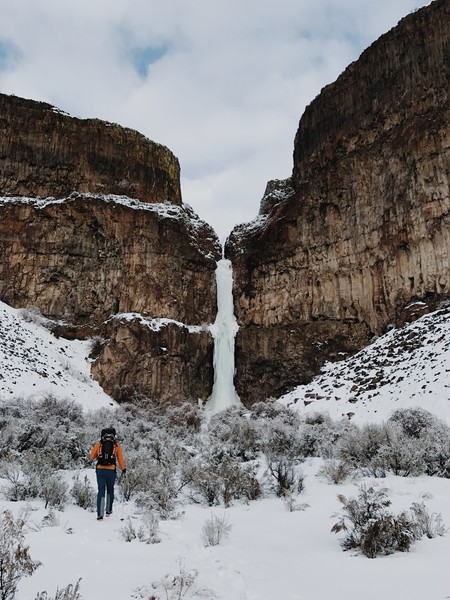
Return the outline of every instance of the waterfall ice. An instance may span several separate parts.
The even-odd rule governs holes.
[[[235,368],[234,355],[235,338],[238,328],[234,313],[232,290],[232,273],[231,262],[226,259],[218,260],[216,272],[218,310],[215,322],[210,328],[214,341],[214,355],[213,359],[214,371],[214,381],[212,393],[206,407],[209,414],[214,414],[232,406],[240,406],[240,401],[234,386],[234,372]]]

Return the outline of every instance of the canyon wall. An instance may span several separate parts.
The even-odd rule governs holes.
[[[179,180],[180,170],[178,161],[166,147],[149,140],[136,131],[95,119],[77,119],[66,114],[46,103],[0,94],[0,194],[5,195],[32,196],[63,198],[74,192],[125,195],[146,202],[166,202],[181,205],[181,194]]]
[[[46,104],[0,95],[0,196],[0,299],[14,307],[37,309],[55,322],[55,334],[73,338],[101,337],[92,369],[94,375],[108,393],[122,401],[137,391],[159,402],[207,399],[212,389],[212,337],[202,323],[213,323],[216,312],[215,268],[222,251],[216,235],[181,199],[178,162],[168,149],[148,140],[136,132],[100,121],[74,119]]]
[[[377,41],[332,84],[324,88],[303,114],[295,139],[293,175],[288,181],[269,183],[258,218],[253,223],[235,228],[226,244],[226,254],[234,264],[234,290],[239,330],[236,343],[237,391],[249,402],[281,393],[310,379],[324,362],[358,350],[399,318],[410,300],[447,298],[450,294],[450,91],[450,2],[439,0],[409,16]]]

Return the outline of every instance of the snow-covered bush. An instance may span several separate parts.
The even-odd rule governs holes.
[[[176,519],[180,516],[177,510],[177,500],[180,489],[180,486],[176,471],[168,467],[161,467],[152,481],[148,493],[148,498],[149,502],[147,506],[157,511],[162,520],[172,519]],[[140,504],[142,507],[142,500]]]
[[[274,481],[274,489],[277,496],[280,497],[296,492],[301,493],[304,488],[304,476],[302,472],[296,468],[294,464],[288,459],[279,456],[268,460],[268,470]]]
[[[143,460],[141,455],[132,451],[126,453],[127,472],[126,477],[119,477],[118,482],[118,487],[123,500],[128,501],[140,493],[140,492],[147,493],[150,488],[152,479],[154,478],[156,472],[156,468],[151,462],[147,462]]]
[[[205,449],[197,459],[192,461],[190,469],[186,474],[191,490],[210,506],[223,502],[226,507],[230,506],[233,499],[255,500],[261,493],[260,485],[255,475],[256,466],[249,463],[243,463],[235,457],[224,454],[217,448]]]
[[[78,472],[73,478],[73,484],[70,492],[75,501],[76,505],[84,509],[90,510],[94,509],[96,500],[96,492],[88,478],[86,474],[81,481]]]
[[[262,421],[259,424],[259,433],[261,440],[261,450],[266,457],[268,462],[282,458],[291,461],[298,461],[303,458],[303,454],[301,450],[301,446],[299,432],[299,418],[292,418],[284,412],[270,420]]]
[[[58,476],[54,474],[42,481],[42,486],[40,496],[45,500],[45,509],[49,506],[60,510],[64,509],[68,499],[68,486],[65,481],[58,477]]]
[[[421,453],[424,466],[422,471],[429,475],[437,475],[443,477],[450,477],[450,429],[443,421],[423,409],[415,408],[395,411],[388,421],[388,424],[395,424],[403,432],[405,437],[408,441],[409,449],[414,448],[415,453]]]
[[[385,440],[382,428],[376,424],[369,424],[359,428],[350,430],[347,434],[342,437],[339,443],[339,457],[352,468],[364,470],[364,474],[375,476],[383,476],[385,472],[380,472],[379,466],[373,462]]]
[[[15,597],[18,585],[22,577],[32,575],[41,563],[37,561],[33,561],[29,553],[29,546],[25,546],[25,537],[24,533],[25,521],[19,518],[15,519],[10,511],[4,511],[0,518],[0,600],[11,600]]]
[[[445,528],[443,524],[441,513],[432,513],[430,514],[425,504],[423,503],[413,503],[410,509],[414,526],[415,539],[419,539],[425,535],[429,539],[435,538],[437,536],[443,536],[445,533]]]
[[[211,514],[211,515],[202,526],[201,537],[203,544],[206,547],[219,545],[222,541],[228,537],[232,527],[229,523],[227,515],[224,514],[220,516]]]
[[[129,542],[130,542],[137,538],[137,532],[131,520],[131,517],[128,517],[128,518],[124,525],[120,529],[119,531],[120,535],[124,541]]]
[[[289,512],[304,511],[310,506],[306,503],[298,503],[295,495],[288,493],[283,498],[283,502],[286,510]]]
[[[208,434],[209,444],[221,447],[222,451],[230,456],[246,461],[255,459],[260,448],[260,437],[257,420],[250,419],[242,413],[242,409],[236,408],[230,408],[212,417],[208,427]]]
[[[410,437],[418,439],[424,431],[429,431],[438,425],[439,421],[436,417],[429,412],[421,408],[409,408],[396,410],[388,420],[388,423],[396,424],[400,427],[404,434]]]
[[[73,402],[56,399],[50,395],[46,395],[41,401],[22,400],[20,399],[2,406],[3,417],[0,423],[0,447],[4,447],[4,453],[11,457],[25,459],[28,453],[32,456],[29,460],[38,459],[53,469],[73,468],[87,461],[88,449],[84,418],[81,408]]]
[[[337,496],[342,505],[344,513],[333,527],[332,532],[337,533],[343,530],[346,534],[340,543],[344,550],[357,549],[370,558],[374,558],[380,554],[390,554],[396,551],[408,551],[412,542],[415,538],[413,522],[405,512],[395,516],[387,510],[391,503],[387,495],[387,489],[383,488],[377,490],[372,487],[360,486],[358,498],[352,498],[348,499],[342,495]]]
[[[324,415],[320,413],[315,413],[307,415],[299,430],[299,438],[300,452],[304,457],[311,456],[330,458],[335,457],[338,440],[347,433],[355,428],[347,419],[337,421],[333,421],[328,415]]]
[[[15,502],[28,499],[30,491],[27,480],[17,463],[8,462],[1,466],[0,475],[6,482],[2,487],[1,491],[5,499],[9,501]]]
[[[138,538],[141,542],[145,542],[147,544],[152,544],[159,543],[161,540],[159,534],[159,519],[157,515],[152,511],[145,511],[142,517],[142,523],[138,530]]]
[[[372,487],[359,486],[359,497],[348,499],[341,495],[337,497],[342,504],[344,513],[333,527],[332,531],[337,533],[343,530],[346,534],[341,543],[344,550],[357,548],[368,557],[373,558],[380,554],[389,554],[396,551],[408,551],[413,541],[419,539],[425,535],[429,538],[445,535],[445,528],[440,514],[430,513],[424,503],[413,503],[409,511],[404,511],[396,516],[392,514],[387,510],[391,503],[387,495],[387,488],[382,488],[377,490]]]
[[[327,480],[327,481],[336,485],[342,483],[351,476],[352,472],[352,468],[347,463],[342,460],[332,459],[325,459],[323,464],[318,472],[318,476],[323,478]]]
[[[198,571],[194,569],[188,570],[180,560],[179,567],[179,572],[176,574],[166,574],[163,578],[149,586],[142,586],[133,591],[132,597],[147,600],[185,600],[193,598],[202,598],[205,600],[213,600],[217,597],[213,591],[205,587],[199,587],[197,583]]]
[[[372,471],[380,473],[383,477],[387,472],[391,472],[396,475],[405,477],[410,476],[416,476],[425,472],[426,466],[424,455],[423,445],[416,440],[406,436],[398,426],[386,424],[382,428],[383,438],[383,442],[379,448],[377,453],[370,463]]]
[[[184,438],[188,432],[193,433],[198,433],[200,430],[202,422],[202,415],[199,407],[190,403],[185,402],[180,405],[173,406],[169,405],[166,409],[164,416],[167,423],[167,427],[172,431],[177,430],[177,437]]]

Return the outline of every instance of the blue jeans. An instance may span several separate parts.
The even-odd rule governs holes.
[[[114,486],[116,478],[116,470],[100,468],[96,468],[96,473],[98,489],[97,500],[97,517],[103,517],[105,506],[105,490],[106,492],[106,512],[111,514],[114,498]]]

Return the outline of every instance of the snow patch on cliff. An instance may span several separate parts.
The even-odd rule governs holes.
[[[68,197],[59,199],[52,197],[45,198],[21,196],[8,196],[0,197],[0,204],[28,204],[39,209],[52,205],[61,205],[82,198],[99,200],[109,204],[118,204],[134,210],[139,210],[156,213],[159,219],[172,219],[182,221],[185,226],[192,245],[198,249],[201,253],[205,253],[205,249],[199,242],[203,240],[211,244],[219,257],[221,253],[221,244],[210,226],[201,219],[188,204],[176,205],[169,202],[159,203],[147,203],[123,195],[87,193],[79,193],[75,192]],[[205,257],[216,261],[217,257],[212,251],[206,252]]]
[[[113,316],[110,320],[121,320],[132,321],[137,320],[141,324],[146,326],[153,331],[157,332],[169,325],[175,325],[179,327],[188,329],[189,333],[200,333],[208,329],[206,326],[196,325],[188,325],[172,319],[164,318],[157,318],[147,317],[139,313],[130,312],[132,313],[119,313]]]

